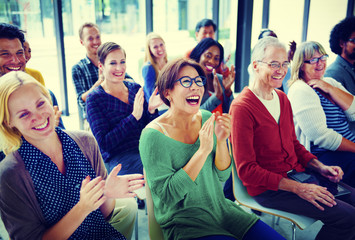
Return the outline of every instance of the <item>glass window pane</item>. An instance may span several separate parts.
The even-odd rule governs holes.
[[[262,27],[262,16],[263,4],[263,0],[254,0],[253,7],[253,13],[252,26],[251,43],[251,47],[252,49],[255,45],[257,43],[259,34]]]
[[[301,42],[302,34],[303,10],[304,6],[304,0],[270,0],[270,7],[269,28],[274,31],[277,35],[280,41],[288,45],[290,41],[294,40],[298,44]]]
[[[153,0],[153,31],[161,35],[163,38],[166,44],[168,59],[172,59],[182,56],[189,50],[196,46],[195,35],[195,27],[198,21],[204,18],[208,18],[212,19],[212,0],[197,1],[177,0]]]
[[[330,33],[333,27],[344,18],[346,17],[347,4],[347,0],[327,1],[326,5],[323,0],[312,0],[310,6],[310,12],[309,23],[308,28],[307,41],[311,41],[310,40],[319,42],[325,49],[329,56],[328,65],[334,61],[337,55],[331,52],[329,45],[329,39]],[[326,14],[330,12],[332,14]]]
[[[224,48],[225,61],[230,55],[230,58],[226,65],[230,67],[233,64],[235,64],[236,31],[237,27],[237,0],[220,0],[219,13],[218,40]]]

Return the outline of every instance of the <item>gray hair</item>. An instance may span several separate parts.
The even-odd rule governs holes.
[[[263,60],[263,59],[265,56],[265,52],[267,48],[273,46],[271,47],[283,48],[286,52],[286,48],[284,44],[280,42],[277,38],[268,36],[261,39],[260,39],[254,47],[252,51],[251,58],[251,63],[255,62],[253,61],[258,61]]]

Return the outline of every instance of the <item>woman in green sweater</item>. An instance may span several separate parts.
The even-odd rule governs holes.
[[[247,213],[234,203],[224,197],[221,182],[225,181],[230,176],[231,168],[231,161],[226,142],[230,134],[230,114],[212,114],[207,111],[199,109],[204,90],[206,79],[202,67],[194,61],[185,59],[178,59],[167,64],[162,70],[158,79],[158,90],[163,101],[170,107],[168,111],[150,123],[143,131],[141,135],[139,148],[148,184],[151,190],[154,207],[155,216],[162,229],[165,239],[254,239],[285,239],[253,215]]]

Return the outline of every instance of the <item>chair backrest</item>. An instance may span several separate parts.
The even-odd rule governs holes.
[[[148,216],[148,222],[149,236],[151,240],[164,240],[163,234],[160,226],[157,222],[155,218],[154,211],[154,207],[153,203],[150,189],[148,185],[146,175],[144,170],[143,169],[144,175],[144,177],[146,181],[145,185],[146,195],[146,204]]]

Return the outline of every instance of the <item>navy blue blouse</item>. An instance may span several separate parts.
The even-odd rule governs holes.
[[[57,127],[56,130],[62,144],[63,152],[63,156],[66,172],[62,174],[48,156],[43,153],[24,139],[22,145],[18,151],[24,161],[25,167],[29,172],[33,182],[37,199],[42,210],[48,229],[56,223],[68,213],[80,199],[80,189],[82,180],[89,175],[91,179],[95,178],[96,174],[90,163],[85,157],[81,150],[74,140],[70,138],[67,134]],[[98,209],[90,213],[69,239],[126,239],[123,235],[114,229],[110,224],[106,222],[101,211]]]

